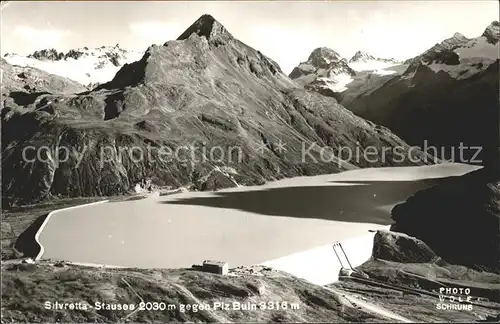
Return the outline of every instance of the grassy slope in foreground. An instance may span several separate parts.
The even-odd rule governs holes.
[[[104,269],[73,266],[56,267],[46,263],[34,265],[2,265],[3,288],[2,301],[2,321],[26,322],[55,321],[72,322],[117,321],[126,317],[132,311],[76,310],[48,310],[44,308],[44,302],[86,302],[92,305],[97,301],[111,303],[140,303],[136,293],[146,301],[167,303],[177,305],[177,310],[153,311],[139,311],[128,318],[135,322],[158,321],[166,322],[179,321],[228,322],[283,322],[326,321],[381,322],[383,318],[366,313],[361,310],[343,305],[340,297],[333,292],[283,273],[256,267],[244,271],[234,272],[235,276],[223,276],[184,269],[174,270]],[[271,301],[288,303],[288,309],[272,310],[218,310],[180,311],[179,304],[207,304],[211,305],[215,302],[250,304],[257,304]]]

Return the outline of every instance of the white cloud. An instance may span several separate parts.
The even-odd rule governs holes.
[[[19,39],[26,43],[30,44],[30,47],[38,49],[47,48],[54,48],[58,49],[63,45],[63,41],[70,33],[71,31],[52,28],[48,28],[44,29],[40,28],[35,28],[28,26],[16,26],[13,31],[14,35],[19,37]]]
[[[167,23],[159,21],[137,21],[129,24],[129,28],[132,33],[136,36],[140,37],[145,40],[156,43],[162,44],[170,40],[176,39],[180,35],[184,29],[180,25],[173,23]]]

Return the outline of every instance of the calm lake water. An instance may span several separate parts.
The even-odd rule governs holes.
[[[440,182],[437,178],[464,174],[477,169],[467,165],[448,164],[442,165],[419,167],[363,169],[338,174],[287,179],[262,186],[234,188],[210,193],[204,192],[181,193],[168,196],[121,202],[111,202],[57,212],[51,218],[41,233],[39,239],[44,248],[43,258],[76,262],[150,268],[156,267],[169,268],[187,267],[211,259],[228,261],[231,267],[261,263],[337,241],[364,235],[371,229],[382,229],[391,224],[390,211],[393,205],[405,200],[417,191]]]

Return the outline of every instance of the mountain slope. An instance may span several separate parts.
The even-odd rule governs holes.
[[[402,232],[420,239],[428,244],[437,254],[450,263],[462,265],[482,270],[486,269],[500,274],[500,182],[496,179],[491,179],[484,170],[478,170],[464,176],[449,179],[445,184],[421,191],[409,198],[406,202],[396,206],[391,213],[396,223],[390,230]]]
[[[497,162],[498,147],[499,97],[498,22],[493,22],[481,37],[469,40],[457,34],[451,39],[435,46],[412,61],[408,69],[400,76],[393,78],[368,94],[357,98],[343,104],[357,115],[389,128],[409,143],[423,148],[427,142],[428,147],[436,145],[439,157],[477,164],[489,163],[494,166]],[[460,145],[468,147],[483,147],[480,155],[475,157],[477,149],[472,148],[466,149],[462,160]]]
[[[137,51],[125,50],[117,46],[103,46],[99,48],[88,49],[88,47],[70,50],[66,53],[59,52],[54,49],[48,49],[36,51],[26,57],[15,54],[5,54],[4,59],[11,64],[27,67],[32,67],[73,80],[91,88],[98,84],[110,81],[121,67],[126,63],[130,63],[139,59],[144,54]]]
[[[17,66],[9,64],[6,60],[0,58],[0,62],[2,71],[0,83],[2,91],[2,100],[12,93],[40,93],[44,92],[57,93],[75,93],[82,92],[87,90],[84,86],[72,80],[45,72],[45,71],[34,68]]]
[[[284,74],[276,63],[236,39],[213,17],[204,14],[176,40],[167,42],[162,46],[151,46],[140,60],[123,66],[113,80],[85,93],[68,96],[44,94],[24,104],[22,114],[13,106],[3,107],[3,193],[8,203],[24,203],[57,196],[96,196],[126,193],[138,182],[150,178],[155,185],[170,186],[192,185],[206,190],[239,184],[254,184],[277,178],[333,172],[364,166],[421,164],[424,157],[419,151],[409,152],[409,148],[403,141],[386,130],[355,116],[334,100],[302,89]],[[347,161],[333,155],[339,147],[364,148],[370,146],[378,148],[379,159],[371,163],[362,157]],[[51,148],[42,154],[46,161],[26,161],[22,159],[23,149],[28,145]],[[396,148],[405,154],[402,159],[386,151],[381,147]],[[209,175],[211,186],[201,184]],[[63,153],[59,162],[56,153],[62,149]],[[35,102],[46,102],[42,110]],[[24,133],[18,130],[26,125],[30,125]],[[30,151],[30,160],[36,151]],[[333,148],[325,151],[324,146]]]

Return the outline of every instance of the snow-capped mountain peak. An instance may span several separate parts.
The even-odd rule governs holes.
[[[466,37],[462,34],[458,32],[455,32],[452,38],[459,39],[465,39]]]
[[[441,52],[442,53],[447,51],[450,52],[457,48],[462,46],[471,40],[460,33],[456,32],[453,36],[443,40],[439,43],[437,43],[432,47],[420,55],[419,55],[406,61],[405,60],[405,64],[419,64],[420,61],[429,62],[435,60],[436,55],[440,57],[440,60],[443,60]]]
[[[500,47],[499,40],[500,36],[499,23],[496,21],[489,25],[481,36],[475,38],[469,39],[458,33],[438,44],[412,60],[411,67],[407,72],[412,73],[420,66],[423,65],[428,67],[436,73],[441,72],[446,72],[452,79],[465,79],[484,71],[499,59]]]
[[[336,52],[332,49],[325,47],[320,47],[313,50],[310,55],[307,61],[317,68],[324,68],[328,66],[333,63],[336,63],[345,59],[343,58]]]
[[[92,56],[105,59],[107,58],[116,66],[120,65],[118,60],[123,57],[127,56],[128,51],[119,47],[119,44],[113,46],[102,46],[98,48],[90,48],[86,47],[74,49],[69,50],[67,53],[59,52],[55,49],[45,49],[36,51],[32,53],[27,56],[29,58],[33,58],[39,60],[44,60],[57,61],[71,59],[78,59],[84,57]]]
[[[347,90],[347,85],[354,81],[369,78],[371,74],[380,75],[387,75],[396,73],[398,71],[389,69],[402,63],[392,59],[377,58],[372,55],[362,51],[358,51],[349,61],[330,48],[324,47],[320,47],[313,50],[307,61],[299,64],[292,72],[289,76],[307,89],[314,90],[326,95],[335,97],[337,93]]]
[[[13,65],[34,67],[45,71],[49,73],[62,76],[73,80],[87,86],[91,86],[109,81],[113,78],[116,73],[124,64],[133,62],[139,60],[142,56],[144,52],[123,49],[118,44],[114,46],[103,46],[96,48],[83,47],[83,48],[72,49],[65,53],[57,51],[56,49],[46,49],[38,50],[26,56],[14,54],[5,54],[4,57],[6,61]]]
[[[375,61],[379,62],[394,63],[396,64],[401,63],[400,62],[392,58],[382,58],[376,57],[368,53],[360,51],[357,51],[349,61],[349,63],[353,63],[368,62]]]
[[[345,85],[352,81],[352,77],[356,75],[356,73],[349,65],[346,59],[341,56],[335,51],[326,47],[320,47],[313,50],[309,56],[308,60],[299,64],[290,74],[290,78],[295,79],[299,84],[312,86],[323,91],[328,91],[339,92],[345,90]]]
[[[442,41],[440,44],[436,44],[436,46],[441,46],[445,48],[446,49],[451,49],[460,45],[470,40],[462,34],[457,32],[453,34],[453,36]]]
[[[60,52],[59,53],[56,49],[52,48],[53,49],[45,49],[36,51],[32,53],[27,56],[29,58],[33,58],[41,60],[48,60],[55,61],[59,60],[64,59],[64,53]],[[6,54],[7,57],[11,55],[16,55],[14,54]]]
[[[393,66],[397,65],[401,63],[396,60],[392,58],[386,59],[388,58],[378,58],[368,53],[360,51],[357,51],[354,55],[349,61],[349,65],[353,70],[358,71],[379,71],[387,68]]]
[[[488,40],[488,42],[492,44],[496,44],[500,38],[500,25],[498,21],[494,21],[487,27],[482,35],[484,37]]]
[[[365,52],[357,51],[354,55],[349,61],[349,63],[360,62],[365,62],[375,60],[377,59],[373,56]]]

